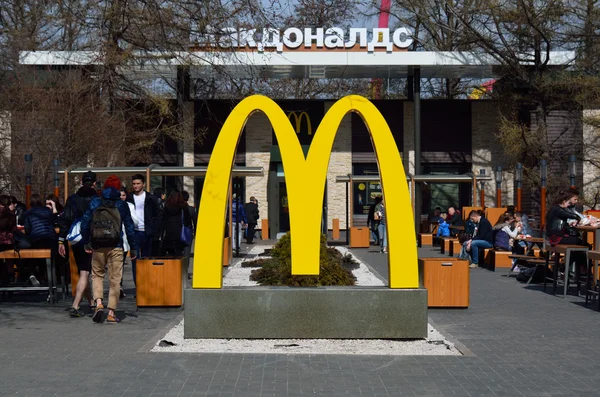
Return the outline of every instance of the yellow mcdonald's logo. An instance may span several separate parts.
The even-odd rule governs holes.
[[[419,288],[418,261],[410,195],[402,162],[394,139],[387,123],[376,107],[364,97],[353,95],[338,100],[329,110],[318,127],[306,158],[294,129],[284,111],[273,100],[256,94],[243,100],[232,110],[218,137],[211,156],[204,183],[198,218],[198,225],[195,246],[193,288],[222,288],[222,262],[227,199],[234,158],[240,136],[249,117],[257,111],[262,111],[271,122],[280,148],[287,187],[291,235],[292,275],[319,275],[319,263],[322,209],[320,200],[307,200],[306,181],[307,174],[316,182],[311,188],[311,197],[324,197],[329,160],[338,127],[348,112],[356,112],[361,116],[370,133],[379,165],[381,181],[385,203],[388,240],[389,281],[391,288]]]
[[[292,118],[295,126],[295,128],[296,134],[300,134],[301,130],[301,127],[303,118],[307,119],[306,120],[307,128],[307,132],[309,136],[312,135],[312,127],[310,118],[307,112],[303,111],[298,116],[297,112],[293,111],[288,113],[288,118],[292,123]]]

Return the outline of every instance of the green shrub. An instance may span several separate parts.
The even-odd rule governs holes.
[[[301,286],[328,286],[341,285],[346,286],[355,284],[355,279],[351,273],[351,269],[358,267],[358,263],[352,259],[351,255],[343,255],[336,250],[326,246],[326,240],[325,236],[321,236],[320,253],[320,274],[317,276],[299,276],[291,274],[291,245],[290,232],[283,236],[271,251],[272,259],[261,260],[263,266],[259,269],[253,270],[251,274],[251,280],[255,281],[262,285]]]

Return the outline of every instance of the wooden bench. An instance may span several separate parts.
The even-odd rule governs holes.
[[[418,233],[418,245],[419,247],[428,246],[432,246],[433,244],[433,234],[431,233]]]
[[[492,249],[485,249],[485,259],[486,268],[494,272],[496,268],[512,268],[512,259],[508,257],[512,256],[512,251],[503,251]]]
[[[452,241],[458,241],[458,238],[452,237],[442,237],[441,240],[441,251],[440,251],[442,254],[449,253],[450,247],[450,246],[452,243]]]
[[[48,281],[48,285],[43,287],[25,286],[1,286],[0,291],[4,292],[15,291],[48,291],[48,301],[53,304],[56,299],[55,293],[56,277],[54,270],[54,266],[51,249],[21,249],[20,251],[10,250],[0,251],[0,260],[17,260],[24,259],[46,259],[46,268]]]
[[[457,256],[460,252],[462,248],[462,245],[459,240],[452,240],[452,241],[449,246],[449,256],[453,256],[451,257]]]

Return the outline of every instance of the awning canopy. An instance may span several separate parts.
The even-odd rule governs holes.
[[[99,175],[112,175],[110,174],[121,175],[126,174],[131,175],[140,174],[144,175],[147,173],[151,176],[205,176],[207,171],[208,166],[190,167],[183,167],[173,166],[165,167],[153,165],[148,167],[105,167],[77,168],[58,170],[59,174],[83,174],[88,171],[92,171]],[[263,167],[233,167],[233,177],[264,176],[264,171]]]
[[[215,76],[219,73],[227,73],[233,77],[244,78],[256,77],[265,78],[404,78],[412,74],[412,67],[420,67],[422,78],[489,78],[501,75],[501,63],[489,55],[470,52],[439,52],[417,51],[395,52],[275,52],[238,52],[228,51],[202,52],[154,52],[134,53],[123,71],[140,79],[149,79],[161,77],[176,78],[176,66],[189,66],[192,78]],[[91,51],[25,51],[20,53],[20,61],[21,65],[44,66],[100,66],[104,63],[102,53]],[[574,51],[557,51],[549,53],[549,65],[564,66],[571,64],[575,58]]]

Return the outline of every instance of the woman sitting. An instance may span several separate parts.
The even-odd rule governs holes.
[[[494,249],[504,251],[511,251],[513,246],[513,241],[517,236],[522,229],[518,226],[513,229],[514,223],[514,217],[506,213],[503,218],[503,222],[498,224],[493,227],[494,237]]]
[[[578,198],[574,192],[570,191],[560,191],[557,198],[554,204],[550,209],[547,215],[547,228],[546,235],[551,245],[563,244],[586,245],[580,237],[576,227],[581,218],[570,209],[574,207]]]
[[[32,194],[30,202],[30,209],[24,213],[24,220],[25,232],[31,243],[31,248],[55,248],[57,244],[58,238],[55,228],[55,222],[56,216],[51,209],[47,207],[39,194]]]
[[[14,213],[11,209],[12,204],[9,196],[3,194],[0,198],[0,251],[8,250],[13,248],[13,236],[17,229],[16,221],[16,217]]]
[[[13,248],[13,237],[15,232],[17,232],[16,217],[12,209],[14,208],[9,196],[3,194],[0,198],[0,251],[8,250]],[[3,284],[8,284],[13,277],[13,262],[7,261],[4,263],[0,263],[1,268],[0,275],[0,282]]]
[[[52,249],[52,257],[55,257],[58,249],[58,236],[55,230],[55,224],[56,216],[50,208],[45,206],[45,202],[39,194],[32,194],[30,202],[30,209],[24,213],[23,218],[25,233],[28,237],[32,249]],[[43,261],[38,261],[38,266],[35,271],[41,278],[45,278],[45,273],[40,270]],[[37,278],[32,274],[29,278],[33,286],[40,286]]]

